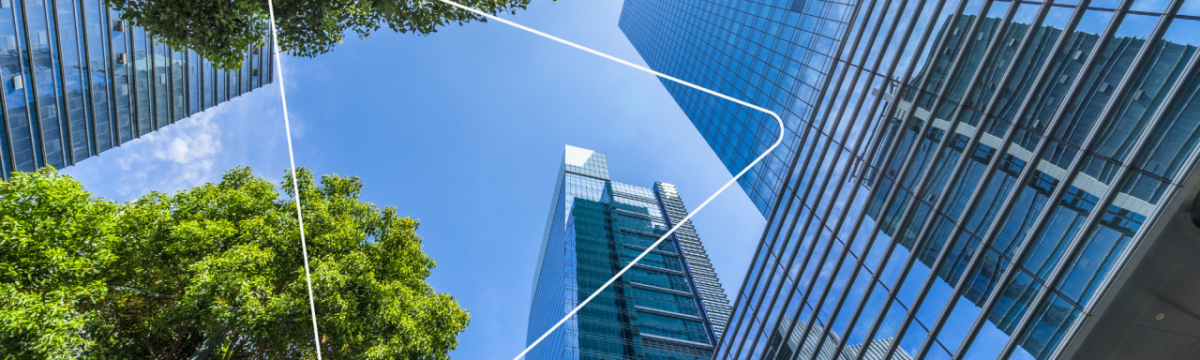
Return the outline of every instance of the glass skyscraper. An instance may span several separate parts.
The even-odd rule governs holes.
[[[712,357],[714,345],[724,332],[730,313],[729,302],[690,220],[661,244],[525,356],[527,360],[566,359],[708,360]],[[656,182],[653,189],[610,181],[606,154],[567,145],[560,167],[535,273],[527,339],[530,344],[677,223],[687,212],[676,188],[671,184]]]
[[[854,9],[852,5],[814,0],[815,13],[826,14],[818,18],[790,9],[804,6],[803,0],[775,5],[743,1],[665,1],[625,0],[619,26],[647,63],[655,70],[769,109],[780,115],[787,125],[781,146],[737,182],[764,216],[768,215],[788,175],[789,163],[803,141],[797,134],[803,128],[801,124],[816,102],[830,65],[836,57],[830,53],[835,43],[833,31],[842,26],[831,21]],[[768,115],[663,79],[664,84],[731,173],[739,172],[772,144],[780,135],[777,121]],[[804,22],[817,29],[807,31],[797,28]],[[731,10],[738,14],[720,14]]]
[[[141,28],[128,26],[120,18],[120,13],[106,8],[101,0],[0,0],[0,78],[3,88],[0,92],[0,115],[3,121],[0,131],[0,177],[6,178],[16,171],[29,172],[45,166],[62,168],[139,137],[271,82],[270,45],[247,52],[242,68],[235,71],[218,70],[192,52],[172,51]]]
[[[753,198],[774,189],[769,206],[759,206],[770,221],[716,350],[716,359],[1200,359],[1200,216],[1198,156],[1200,152],[1200,55],[1200,0],[1061,0],[1057,1],[941,0],[679,0],[626,0],[619,26],[652,68],[774,110],[786,119],[787,168],[757,168],[758,179],[742,184]],[[728,167],[734,171],[742,150],[774,138],[742,130],[746,124],[768,128],[773,120],[665,81],[666,87]]]

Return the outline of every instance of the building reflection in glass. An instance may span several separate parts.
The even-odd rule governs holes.
[[[271,82],[271,61],[262,55],[271,53],[268,47],[254,48],[246,54],[243,69],[231,71],[214,70],[211,65],[190,51],[172,51],[141,28],[129,26],[99,0],[2,0],[0,7],[0,106],[0,177],[6,179],[15,171],[29,172],[45,166],[66,167],[216,105],[213,101],[200,102],[201,93],[240,95]]]
[[[788,123],[790,162],[765,213],[770,222],[716,351],[718,359],[831,359],[835,358],[1008,359],[1088,358],[1132,356],[1188,359],[1190,340],[1200,337],[1194,322],[1154,322],[1200,312],[1200,297],[1170,291],[1200,284],[1173,252],[1200,255],[1200,229],[1192,232],[1189,211],[1200,172],[1195,171],[1200,135],[1200,104],[1196,48],[1200,31],[1200,1],[1071,1],[1051,3],[968,0],[929,1],[717,0],[628,0],[622,12],[622,30],[655,70],[738,93],[781,111]],[[725,105],[667,85],[669,91],[721,156],[741,146]]]

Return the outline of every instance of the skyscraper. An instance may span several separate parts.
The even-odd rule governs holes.
[[[730,311],[727,298],[694,228],[689,219],[671,236],[530,352],[525,359],[623,359],[674,360],[711,359],[714,342],[723,335]],[[534,278],[527,342],[531,343],[677,223],[688,213],[674,185],[658,182],[649,188],[610,181],[606,154],[567,145],[560,167]]]
[[[804,0],[778,5],[785,7],[763,6],[753,1],[717,1],[689,0],[677,1],[631,0],[624,3],[619,26],[647,63],[656,70],[755,104],[780,114],[786,124],[783,143],[738,182],[764,216],[768,215],[788,175],[789,163],[803,140],[797,136],[825,81],[827,68],[834,61],[832,34],[810,33],[796,28],[801,21],[810,21],[810,27],[826,22],[853,8],[849,5],[828,3],[826,17],[806,17],[786,6],[804,6]],[[772,144],[780,134],[776,120],[768,115],[678,84],[663,80],[664,85],[731,173],[739,172]],[[832,30],[838,25],[831,23],[819,28]],[[760,17],[758,8],[773,12]],[[771,31],[772,35],[764,37],[764,31]]]
[[[1196,47],[1200,39],[1200,0],[1130,1],[869,0],[853,1],[795,0],[626,0],[620,26],[653,69],[740,97],[778,112],[787,119],[788,168],[781,170],[774,202],[763,212],[770,220],[717,351],[717,359],[1132,359],[1200,359],[1200,229],[1199,172],[1200,104]],[[735,109],[670,83],[666,86],[724,161],[747,137],[732,137],[740,123]]]
[[[3,88],[0,92],[0,114],[4,123],[0,133],[0,177],[7,178],[15,171],[32,171],[45,166],[62,168],[171,124],[179,120],[271,82],[272,65],[269,60],[270,45],[246,53],[242,68],[235,71],[218,70],[192,52],[173,52],[141,28],[128,26],[120,18],[120,13],[106,8],[101,0],[0,0],[0,78]]]

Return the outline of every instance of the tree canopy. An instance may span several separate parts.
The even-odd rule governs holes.
[[[18,173],[0,184],[0,359],[315,359],[315,350],[290,173],[285,175],[278,189],[242,166],[226,172],[222,180],[169,195],[154,192],[122,205],[91,195],[76,181],[49,168],[33,173]],[[457,346],[456,335],[465,329],[470,317],[450,295],[437,293],[424,281],[436,263],[422,251],[417,220],[397,215],[394,207],[381,208],[358,199],[363,185],[357,177],[323,176],[318,185],[309,171],[301,168],[298,177],[324,359],[449,359],[447,353]]]
[[[280,49],[294,56],[311,57],[328,52],[350,32],[364,39],[383,26],[402,33],[432,34],[443,25],[486,19],[435,0],[274,0]],[[188,47],[221,68],[230,69],[239,68],[249,49],[269,42],[268,0],[222,0],[206,1],[184,0],[105,0],[110,7],[121,12],[121,17],[134,25],[143,27],[161,41],[179,52]],[[457,2],[494,14],[525,9],[530,0],[465,0]]]

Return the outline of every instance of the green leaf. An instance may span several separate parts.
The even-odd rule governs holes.
[[[289,172],[277,187],[253,174],[249,168],[239,167],[226,172],[222,180],[170,195],[154,192],[124,205],[93,197],[77,182],[50,169],[18,174],[0,185],[0,351],[17,358],[76,359],[185,358],[213,334],[224,334],[219,349],[227,358],[302,358],[315,356],[297,225]],[[417,220],[397,215],[395,209],[360,201],[362,183],[358,178],[324,174],[318,182],[302,167],[297,174],[304,210],[323,352],[330,358],[388,359],[392,358],[447,359],[470,318],[449,295],[436,293],[425,281],[435,264],[422,250]]]
[[[122,13],[121,17],[134,25],[142,27],[176,51],[191,49],[205,57],[217,68],[228,70],[240,69],[244,60],[251,49],[265,44],[270,35],[267,2],[259,0],[207,1],[181,0],[157,0],[153,1],[105,0],[108,6]],[[438,27],[454,22],[460,25],[483,18],[438,2],[339,0],[305,1],[298,0],[281,0],[274,3],[279,36],[279,47],[293,56],[310,57],[330,52],[336,44],[341,44],[343,34],[353,33],[360,38],[365,38],[384,25],[394,31],[424,35],[435,33]],[[525,9],[530,0],[497,0],[493,1],[464,1],[465,5],[476,7],[493,14],[514,13],[518,9]]]

